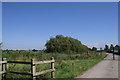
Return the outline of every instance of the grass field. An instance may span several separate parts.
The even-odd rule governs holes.
[[[22,52],[16,51],[10,51],[8,52],[4,51],[3,53],[3,57],[6,57],[8,61],[9,60],[15,60],[30,61],[31,58],[36,58],[37,61],[44,60],[50,60],[51,57],[54,57],[56,62],[55,63],[55,70],[56,68],[55,74],[55,78],[73,78],[85,71],[91,67],[96,64],[103,59],[106,55],[103,51],[102,55],[98,55],[98,53],[93,53],[89,55],[81,54],[72,54],[56,53],[44,53],[40,51],[35,52],[31,51],[20,51]],[[9,64],[9,69],[7,70],[13,71],[30,72],[30,65],[20,64]],[[37,65],[37,71],[40,71],[45,70],[50,68],[50,64],[43,64],[41,65]],[[30,78],[30,76],[26,76],[13,74],[7,74],[7,78]],[[42,75],[36,77],[39,78],[50,78],[50,73],[49,73]]]

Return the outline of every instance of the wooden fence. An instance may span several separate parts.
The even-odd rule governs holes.
[[[51,72],[51,78],[54,78],[54,72],[55,70],[54,65],[55,61],[53,57],[52,56],[51,60],[45,61],[36,61],[35,59],[31,59],[31,62],[15,61],[7,61],[6,58],[3,58],[1,62],[0,60],[0,64],[2,64],[2,72],[1,70],[0,74],[2,74],[2,78],[6,78],[6,74],[9,73],[17,74],[26,75],[30,75],[32,78],[34,80],[36,79],[36,76],[50,72]],[[27,64],[31,65],[31,73],[20,72],[10,71],[6,70],[8,69],[7,66],[8,68],[7,63],[21,64]],[[46,63],[51,63],[51,69],[45,70],[40,72],[36,72],[36,65],[39,64],[45,64]]]

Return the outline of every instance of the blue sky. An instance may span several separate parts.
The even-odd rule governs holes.
[[[2,14],[3,20],[3,25],[2,29],[3,33],[2,39],[3,43],[3,48],[6,49],[43,49],[46,42],[51,37],[61,34],[65,36],[70,36],[79,40],[84,44],[85,44],[89,47],[93,47],[94,46],[99,48],[104,46],[105,44],[109,44],[114,43],[112,44],[117,44],[118,40],[118,9],[117,2],[68,2],[22,2],[6,3],[8,2],[1,4],[3,5],[2,10],[3,8]]]

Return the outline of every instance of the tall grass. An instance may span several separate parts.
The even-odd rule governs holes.
[[[41,51],[35,51],[37,52],[29,51],[3,51],[3,57],[6,57],[8,61],[9,60],[17,60],[30,61],[31,58],[36,58],[37,61],[46,60],[50,60],[52,56],[53,57],[54,57],[56,62],[55,63],[55,70],[56,68],[55,74],[55,78],[73,78],[81,73],[85,71],[103,59],[106,55],[103,51],[102,55],[98,55],[98,53],[93,53],[88,55],[84,54],[73,54],[57,53],[45,53]],[[12,71],[29,72],[30,72],[30,65],[20,64],[9,64],[9,69],[7,70]],[[47,70],[45,69],[50,69],[50,64],[40,64],[42,65],[37,65],[37,72],[40,71]],[[21,75],[9,74],[8,72],[7,77],[8,78],[30,78],[30,76],[25,76]],[[44,74],[42,75],[36,77],[38,78],[50,78],[50,73],[46,73],[48,74]]]

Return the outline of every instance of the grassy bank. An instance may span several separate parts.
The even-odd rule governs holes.
[[[94,53],[89,55],[81,54],[68,54],[60,53],[62,54],[58,53],[48,53],[27,51],[19,52],[18,50],[18,53],[13,51],[11,52],[3,52],[3,57],[5,57],[9,60],[17,60],[30,61],[31,58],[36,58],[37,61],[44,60],[50,60],[51,57],[54,57],[56,61],[55,64],[55,70],[56,68],[55,74],[55,78],[73,78],[79,74],[85,71],[103,59],[106,55],[103,51],[102,55],[98,55],[98,53]],[[29,72],[30,72],[30,65],[20,64],[9,64],[9,68],[8,70],[12,71]],[[37,65],[37,71],[41,71],[47,69],[51,68],[50,67],[50,64],[44,64],[40,65]],[[30,76],[17,75],[13,74],[7,74],[7,78],[30,78]],[[39,78],[50,78],[50,73],[49,73],[42,75],[36,77]]]

